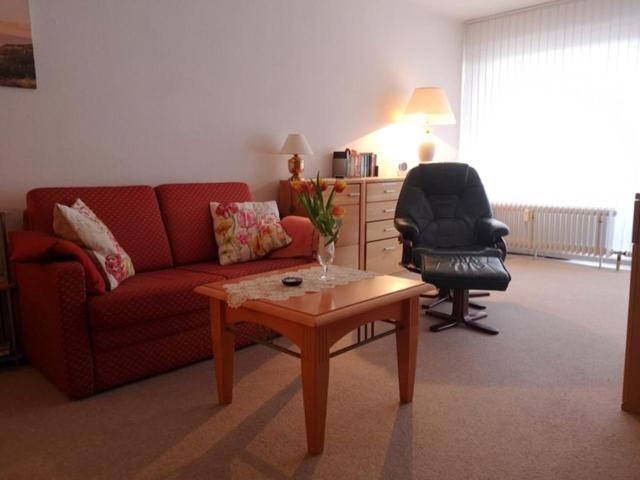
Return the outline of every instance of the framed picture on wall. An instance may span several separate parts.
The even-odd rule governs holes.
[[[36,89],[36,76],[31,27],[29,4],[29,0],[0,0],[0,86]]]

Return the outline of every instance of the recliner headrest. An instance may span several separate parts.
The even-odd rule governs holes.
[[[450,162],[444,163],[435,163],[421,164],[415,167],[407,174],[406,183],[425,192],[426,195],[457,195],[461,194],[468,188],[481,185],[479,177],[475,169],[464,163]]]

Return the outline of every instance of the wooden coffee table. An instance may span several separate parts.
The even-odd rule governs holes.
[[[432,288],[423,281],[383,275],[281,301],[248,300],[239,308],[231,308],[226,304],[227,294],[223,285],[258,277],[254,276],[204,285],[196,288],[196,292],[210,297],[210,312],[213,349],[219,404],[229,404],[232,400],[235,334],[249,336],[236,330],[237,323],[247,322],[263,325],[287,337],[299,348],[299,352],[275,345],[268,340],[248,336],[253,340],[294,356],[300,359],[308,451],[312,454],[322,453],[324,445],[330,358],[395,332],[397,353],[400,402],[407,403],[412,401],[414,385],[418,337],[419,295]],[[331,353],[330,348],[345,335],[357,329],[358,342]],[[392,329],[376,334],[375,324],[378,320],[392,324]],[[270,275],[281,273],[283,277],[293,269],[284,269],[263,274]]]

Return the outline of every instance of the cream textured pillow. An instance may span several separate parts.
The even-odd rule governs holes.
[[[215,238],[218,246],[219,261],[221,265],[244,262],[264,257],[273,250],[286,246],[291,242],[291,238],[287,235],[280,222],[278,209],[275,201],[267,202],[238,202],[223,204],[215,202],[210,202],[210,209],[213,220]]]
[[[54,231],[58,236],[76,243],[87,251],[89,255],[96,264],[105,279],[106,284],[109,290],[115,289],[127,278],[132,277],[135,273],[131,259],[114,237],[112,233],[104,223],[78,198],[75,203],[70,207],[56,203],[54,210]]]

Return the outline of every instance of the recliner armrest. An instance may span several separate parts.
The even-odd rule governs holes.
[[[418,238],[419,234],[419,229],[417,225],[410,218],[406,217],[399,217],[394,219],[394,224],[395,228],[399,231],[404,240],[414,241]]]
[[[495,245],[501,237],[509,235],[510,231],[508,226],[502,222],[492,217],[479,218],[476,224],[476,228],[479,242],[485,245]]]

